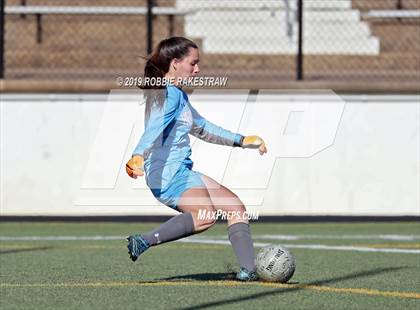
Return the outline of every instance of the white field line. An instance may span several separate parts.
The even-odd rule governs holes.
[[[88,241],[103,240],[124,240],[129,236],[0,236],[0,241],[73,241],[84,240]]]
[[[273,240],[311,240],[315,239],[322,240],[322,239],[329,240],[372,240],[411,241],[420,240],[420,235],[402,235],[386,234],[364,235],[271,235],[263,235],[253,234],[252,236],[254,240],[260,239]],[[44,241],[89,240],[121,240],[126,238],[128,236],[102,236],[97,236],[0,236],[0,241]],[[207,236],[203,236],[197,235],[192,238],[199,240],[216,239],[227,240],[227,235]]]
[[[298,248],[303,249],[324,250],[350,251],[365,252],[399,253],[414,254],[420,254],[420,249],[407,249],[385,248],[375,248],[365,247],[332,245],[312,244],[281,244],[288,248]],[[0,241],[62,241],[85,240],[89,240],[93,241],[98,240],[124,240],[126,236],[25,236],[0,236]],[[212,239],[208,239],[192,237],[179,240],[176,242],[208,244],[214,244],[231,245],[228,240]],[[270,243],[253,242],[255,247],[261,247],[270,245]]]
[[[321,239],[330,240],[378,240],[405,241],[409,241],[420,240],[420,235],[404,235],[386,234],[364,235],[301,235],[264,235],[252,234],[253,239],[283,240],[311,240],[316,239],[323,240]],[[226,239],[226,235],[219,235],[217,236],[212,236],[208,237],[204,236],[197,236],[193,238],[214,239]]]
[[[282,243],[282,246],[289,248],[311,249],[318,250],[331,250],[346,251],[369,252],[396,253],[420,254],[420,250],[416,249],[405,249],[383,248],[371,248],[367,247],[347,246],[339,246],[316,244],[286,244]],[[179,242],[193,243],[214,244],[221,244],[230,245],[230,242],[226,240],[208,239],[200,239],[188,238],[186,239],[179,240]],[[253,242],[255,247],[263,247],[272,244],[270,243]]]

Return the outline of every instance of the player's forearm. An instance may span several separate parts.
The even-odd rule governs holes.
[[[200,139],[207,142],[215,144],[224,145],[234,146],[236,147],[241,146],[244,136],[241,135],[222,128],[211,123],[206,121],[201,127],[197,126],[190,132],[195,136]]]

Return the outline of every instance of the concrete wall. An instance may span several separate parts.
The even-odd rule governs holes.
[[[329,91],[291,92],[260,91],[259,96],[249,96],[246,90],[220,92],[212,91],[193,92],[190,101],[207,119],[228,129],[246,134],[260,134],[266,141],[270,152],[261,158],[256,151],[212,145],[192,139],[194,168],[218,180],[238,194],[250,210],[258,210],[261,215],[420,215],[419,205],[420,105],[419,96],[338,96]],[[3,94],[1,103],[1,215],[78,215],[173,214],[172,210],[158,203],[145,185],[144,179],[132,180],[125,174],[124,167],[143,130],[143,107],[140,94],[135,91],[130,93],[114,92],[110,95],[21,95]]]

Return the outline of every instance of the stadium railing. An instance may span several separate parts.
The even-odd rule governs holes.
[[[420,18],[420,10],[371,10],[365,13],[362,13],[362,17],[367,18],[380,18],[384,19],[405,18]]]
[[[161,15],[168,16],[169,22],[169,33],[174,34],[174,16],[180,16],[188,14],[188,10],[179,9],[174,7],[138,7],[96,6],[34,6],[20,5],[18,6],[5,6],[5,14],[12,14],[24,16],[25,15],[36,15],[37,23],[37,42],[41,44],[42,38],[42,15],[119,15]],[[152,30],[148,26],[148,37],[152,37]],[[147,49],[151,50],[151,46]]]
[[[20,5],[18,6],[5,6],[5,13],[16,15],[35,15],[37,23],[36,35],[39,42],[42,42],[42,16],[45,15],[141,15],[145,16],[151,13],[151,15],[160,15],[167,16],[173,30],[173,20],[174,16],[181,16],[195,13],[197,9],[193,9],[170,7],[144,7],[90,6],[34,6]],[[389,10],[371,10],[364,12],[360,12],[360,16],[365,19],[416,19],[420,17],[420,10],[406,10],[397,8]],[[293,20],[296,19],[297,9],[294,1],[278,1],[275,6],[270,6],[262,5],[256,9],[271,11],[275,14],[280,9],[287,12],[286,25],[286,32],[288,36],[293,36]],[[339,8],[327,8],[305,7],[305,11],[330,11],[339,10]],[[221,9],[213,3],[210,7],[202,6],[198,10],[214,10]],[[241,8],[236,7],[228,8],[223,9],[235,11],[242,10],[255,10],[255,8],[249,8],[245,7]],[[153,33],[149,29],[148,33]]]

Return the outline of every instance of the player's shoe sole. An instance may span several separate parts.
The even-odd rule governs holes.
[[[138,235],[132,235],[127,238],[128,243],[127,247],[128,249],[128,253],[130,258],[133,262],[137,260],[140,255],[147,250],[150,246],[148,242],[140,235],[136,234]]]
[[[241,267],[239,272],[236,275],[236,279],[240,281],[247,281],[245,282],[252,281],[256,281],[258,280],[258,276],[256,272],[254,271],[248,271],[246,268],[242,267]]]

